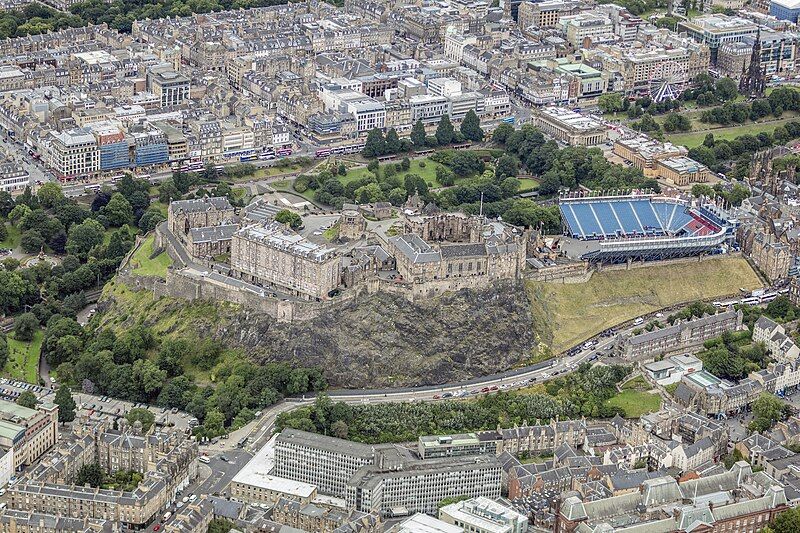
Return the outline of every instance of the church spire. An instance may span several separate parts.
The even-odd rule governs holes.
[[[756,97],[763,97],[766,88],[765,71],[761,64],[761,44],[760,27],[755,37],[755,42],[751,54],[750,64],[743,70],[739,86],[739,92],[747,96]]]

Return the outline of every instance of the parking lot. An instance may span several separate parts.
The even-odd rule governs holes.
[[[41,400],[46,398],[54,392],[51,388],[41,386],[7,378],[0,378],[0,397],[6,400],[15,401],[23,391],[28,391],[32,392]]]
[[[105,396],[92,395],[83,393],[74,393],[73,397],[81,412],[91,415],[97,413],[118,417],[122,417],[133,408],[147,408],[155,414],[155,424],[163,426],[169,425],[184,430],[190,427],[190,421],[194,418],[188,413],[177,410],[153,406],[142,403],[131,402],[115,399]]]

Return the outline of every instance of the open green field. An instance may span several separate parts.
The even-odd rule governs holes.
[[[531,178],[520,178],[520,187],[519,192],[528,192],[538,188],[540,184],[538,180]]]
[[[441,165],[426,158],[420,159],[411,160],[409,170],[398,172],[396,175],[402,178],[409,174],[416,174],[423,178],[430,188],[438,188],[443,187],[436,178],[436,169]],[[338,179],[345,185],[352,181],[363,178],[371,173],[366,166],[349,169],[345,176],[339,176]],[[424,167],[420,167],[420,162],[424,163]],[[381,164],[381,171],[386,166]]]
[[[687,133],[669,134],[665,135],[666,139],[675,144],[693,148],[702,144],[707,134],[712,132],[717,140],[722,139],[731,140],[741,135],[747,134],[756,135],[762,132],[767,132],[772,133],[776,127],[798,119],[795,117],[786,118],[765,122],[752,123],[736,126],[720,128],[711,128]]]
[[[717,257],[702,261],[595,273],[588,282],[563,284],[536,282],[528,282],[528,289],[536,308],[531,315],[538,330],[549,328],[552,337],[551,348],[554,353],[558,353],[582,342],[603,330],[639,316],[681,303],[714,298],[736,293],[740,287],[751,290],[761,286],[759,278],[743,258]]]
[[[625,413],[625,418],[637,418],[650,412],[659,411],[661,404],[661,397],[657,393],[641,392],[633,390],[624,390],[606,401],[606,405],[623,409]]]
[[[0,247],[4,248],[13,249],[19,246],[21,234],[20,230],[16,227],[10,224],[6,224],[7,238],[0,242]]]
[[[43,331],[37,331],[34,336],[32,342],[25,342],[16,340],[11,333],[7,337],[7,342],[9,350],[9,357],[4,369],[6,374],[12,378],[30,383],[38,384],[39,380],[38,369],[43,335]]]
[[[132,271],[135,275],[165,278],[167,269],[172,263],[171,259],[165,251],[152,258],[154,242],[154,236],[151,235],[145,239],[133,255],[131,259],[131,265],[134,267]]]
[[[270,177],[286,174],[292,174],[304,170],[305,167],[294,163],[293,165],[281,167],[275,166],[271,167],[259,168],[254,175],[242,177],[241,179],[229,180],[235,182],[244,182],[258,180]]]

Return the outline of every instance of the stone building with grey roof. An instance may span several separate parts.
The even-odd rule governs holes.
[[[619,350],[624,358],[631,359],[639,359],[652,358],[674,352],[681,351],[701,345],[705,341],[719,336],[724,332],[738,330],[742,325],[743,315],[741,311],[728,310],[720,313],[677,323],[673,325],[634,335],[621,337],[618,342]]]
[[[638,490],[594,501],[586,501],[577,495],[570,495],[560,502],[555,532],[564,533],[592,533],[600,531],[607,533],[676,533],[682,531],[732,531],[744,533],[760,530],[778,514],[789,508],[783,487],[764,472],[754,473],[749,464],[740,460],[727,472],[681,482],[666,476],[643,480]]]
[[[499,221],[491,222],[481,217],[469,216],[458,213],[406,215],[404,219],[405,233],[389,238],[389,252],[395,256],[398,272],[403,280],[414,285],[415,292],[430,293],[484,285],[493,280],[521,279],[526,264],[527,244],[527,234],[519,229]]]
[[[234,209],[225,197],[205,197],[198,199],[182,200],[170,202],[168,209],[168,228],[175,236],[185,242],[191,230],[195,228],[207,228],[221,225],[232,220],[235,214]]]
[[[68,516],[77,519],[111,521],[123,528],[138,529],[150,523],[172,503],[176,491],[186,486],[197,474],[197,443],[178,430],[152,430],[143,434],[140,424],[129,427],[124,424],[118,431],[108,428],[105,420],[75,424],[76,435],[45,457],[39,465],[25,474],[18,482],[8,488],[5,498],[8,508],[17,511],[57,517]],[[143,474],[143,480],[132,490],[114,490],[74,485],[80,465],[97,463],[107,472],[134,470]]]

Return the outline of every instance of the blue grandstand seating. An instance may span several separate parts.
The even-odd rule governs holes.
[[[694,216],[683,205],[673,202],[658,201],[653,203],[648,199],[631,199],[597,200],[587,199],[582,201],[571,201],[560,204],[562,215],[572,235],[579,238],[612,238],[645,234],[658,235],[683,231],[688,235],[706,234],[706,230],[715,231],[713,225],[703,221],[700,217]]]
[[[574,213],[579,222],[585,237],[605,235],[596,219],[594,213],[587,203],[569,203],[570,208]]]
[[[650,201],[646,200],[636,200],[630,202],[636,213],[639,220],[647,233],[651,233],[654,231],[662,230],[661,225],[653,209],[652,209]]]

